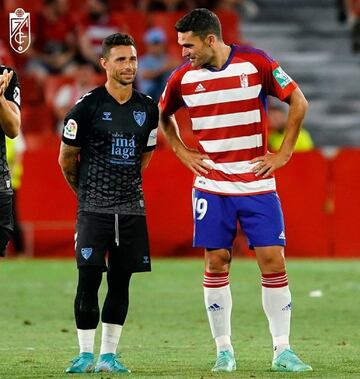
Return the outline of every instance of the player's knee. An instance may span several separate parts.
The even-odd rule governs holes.
[[[79,275],[78,284],[75,302],[77,309],[81,312],[90,312],[97,311],[98,307],[98,290],[100,286],[102,277],[102,269],[99,267],[79,267]]]
[[[265,273],[276,273],[285,272],[286,270],[285,264],[285,260],[282,255],[276,254],[272,254],[274,255],[268,255],[261,257],[261,262],[259,262],[260,267],[262,272]]]
[[[209,272],[228,272],[229,270],[231,259],[231,255],[229,251],[225,249],[219,249],[215,250],[207,249],[206,252],[206,270]]]

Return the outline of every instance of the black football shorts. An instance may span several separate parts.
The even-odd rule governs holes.
[[[129,273],[151,271],[151,265],[148,236],[146,221],[145,216],[133,215],[102,214],[100,213],[80,211],[78,214],[77,221],[75,239],[75,247],[77,263],[77,267],[86,266],[102,266],[105,272],[108,267],[115,267]]]

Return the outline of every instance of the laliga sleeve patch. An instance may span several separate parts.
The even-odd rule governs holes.
[[[13,94],[13,99],[15,103],[16,103],[19,107],[21,102],[20,97],[20,89],[17,85],[14,89]]]
[[[154,129],[150,132],[149,137],[147,143],[147,147],[155,146],[157,141],[157,129]]]
[[[65,138],[72,139],[72,140],[76,139],[77,132],[78,126],[75,120],[70,118],[64,128],[64,132],[63,134]]]
[[[278,83],[282,89],[286,88],[288,84],[290,84],[292,81],[291,77],[286,74],[280,66],[279,66],[274,70],[273,71],[273,75],[275,79]]]

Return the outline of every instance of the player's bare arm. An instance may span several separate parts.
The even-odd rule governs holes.
[[[153,151],[149,152],[145,152],[142,154],[141,161],[141,172],[143,172],[148,166],[153,154]]]
[[[210,159],[207,155],[201,153],[197,150],[188,148],[183,142],[180,137],[178,128],[173,116],[172,117],[166,116],[160,111],[160,125],[164,133],[166,138],[171,146],[172,146],[173,150],[182,163],[192,171],[195,175],[200,176],[208,173],[212,169],[211,166],[204,162],[204,159]]]
[[[3,74],[0,77],[0,124],[6,136],[10,138],[14,138],[18,135],[21,122],[20,111],[16,104],[11,101],[7,100],[4,95],[6,90],[8,87],[12,77],[13,77],[13,71],[9,72],[5,69]]]
[[[61,168],[63,174],[67,182],[73,191],[77,194],[78,188],[79,159],[79,155],[81,148],[77,147],[70,146],[62,142],[61,144],[59,157],[58,161]]]
[[[289,105],[289,110],[286,130],[282,144],[278,152],[276,153],[268,153],[262,156],[257,157],[250,161],[253,163],[259,163],[253,167],[253,171],[256,172],[256,176],[261,176],[265,178],[271,175],[275,170],[284,166],[288,162],[292,155],[299,133],[301,127],[302,127],[304,118],[308,107],[308,103],[305,97],[299,88],[296,88],[291,94],[288,99]]]

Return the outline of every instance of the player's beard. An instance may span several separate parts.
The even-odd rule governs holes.
[[[114,79],[120,84],[125,86],[126,85],[130,85],[134,83],[135,79],[136,72],[131,72],[127,73],[116,73]],[[125,75],[129,77],[129,79],[125,79]]]
[[[194,56],[195,60],[192,60],[189,58],[192,67],[198,67],[206,65],[210,64],[209,63],[209,58],[207,56],[203,56],[203,55],[201,56]]]

